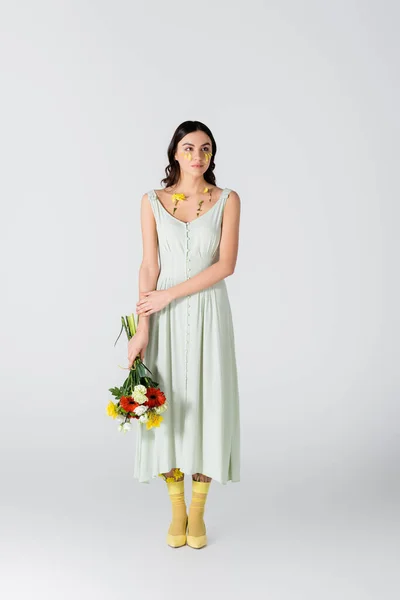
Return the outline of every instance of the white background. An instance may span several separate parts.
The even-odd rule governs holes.
[[[213,2],[43,1],[1,2],[1,125],[1,423],[1,584],[5,599],[124,599],[133,597],[192,598],[251,595],[271,600],[396,598],[400,588],[395,572],[399,525],[399,221],[399,8],[396,2],[349,0]],[[202,550],[168,548],[165,540],[170,518],[170,501],[161,478],[146,486],[133,479],[135,431],[121,435],[105,412],[110,387],[121,383],[127,358],[124,337],[113,347],[120,328],[120,316],[135,311],[141,250],[139,214],[141,194],[159,186],[167,164],[166,149],[177,124],[189,119],[207,123],[217,140],[216,184],[239,192],[242,204],[239,256],[235,273],[227,281],[235,325],[241,397],[242,433],[241,482],[226,485],[212,484],[205,511],[209,545]]]

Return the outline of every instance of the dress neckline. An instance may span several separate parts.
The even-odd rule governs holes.
[[[228,188],[224,187],[218,199],[211,208],[204,213],[205,214],[200,215],[195,219],[191,221],[186,222],[181,220],[177,218],[165,208],[154,189],[152,191],[156,200],[160,205],[163,210],[175,221],[184,225],[188,225],[192,223],[196,222],[203,217],[204,217],[210,212],[219,204],[225,193]]]

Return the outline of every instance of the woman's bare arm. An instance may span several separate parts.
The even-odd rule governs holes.
[[[158,239],[155,218],[146,192],[142,197],[141,202],[141,220],[142,242],[143,252],[141,265],[139,271],[139,297],[141,300],[144,296],[144,292],[155,291],[160,269],[158,261]],[[138,331],[144,331],[148,333],[149,323],[150,316],[140,314],[138,318]]]
[[[234,273],[238,254],[239,236],[240,212],[240,197],[236,192],[231,191],[226,202],[223,214],[222,228],[220,246],[220,253],[218,262],[205,269],[191,278],[167,289],[173,299],[198,292],[211,286],[221,280]]]

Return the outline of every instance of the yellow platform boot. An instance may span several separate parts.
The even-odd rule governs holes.
[[[188,520],[184,494],[184,480],[176,481],[170,479],[174,478],[168,478],[166,481],[168,487],[168,491],[172,505],[172,521],[169,528],[167,536],[167,542],[170,547],[179,547],[186,544],[186,536],[187,522]]]
[[[203,482],[192,480],[192,497],[191,504],[189,508],[188,522],[187,543],[190,547],[198,549],[201,548],[207,544],[206,527],[204,521],[205,504],[211,482]]]

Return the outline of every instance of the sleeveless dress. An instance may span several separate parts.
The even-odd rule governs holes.
[[[169,305],[149,316],[149,340],[143,361],[166,396],[168,406],[160,426],[147,430],[145,424],[137,423],[134,477],[144,484],[177,466],[185,474],[203,473],[221,484],[240,481],[240,426],[238,378],[232,315],[225,279],[208,288],[172,301]],[[218,261],[222,218],[225,204],[231,190],[225,187],[217,201],[209,210],[189,222],[181,221],[166,210],[153,189],[147,193],[155,218],[158,236],[158,253],[160,269],[156,290],[166,289],[192,277]]]

